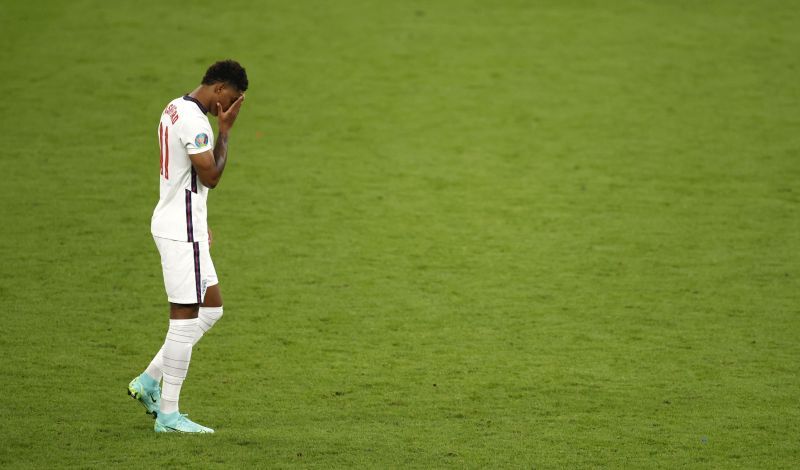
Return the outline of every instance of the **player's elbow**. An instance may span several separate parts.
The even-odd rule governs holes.
[[[206,175],[205,177],[201,176],[200,179],[204,186],[211,189],[215,188],[218,185],[220,178],[219,176],[210,176]]]

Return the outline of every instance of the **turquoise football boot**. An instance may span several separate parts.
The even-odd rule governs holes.
[[[128,386],[128,395],[135,399],[145,407],[146,413],[156,418],[159,410],[161,390],[158,381],[157,381],[145,373],[143,373],[131,381]]]
[[[200,425],[188,419],[187,415],[176,411],[172,413],[162,413],[158,415],[155,423],[154,430],[159,433],[164,432],[195,433],[214,433],[213,429]]]

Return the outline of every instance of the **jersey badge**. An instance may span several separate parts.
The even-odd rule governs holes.
[[[204,146],[208,144],[209,140],[209,139],[208,135],[204,133],[201,133],[196,136],[195,141],[195,145],[199,148]]]

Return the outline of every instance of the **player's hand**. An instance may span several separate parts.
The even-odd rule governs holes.
[[[219,102],[217,102],[218,114],[217,113],[219,128],[220,132],[227,132],[233,126],[245,97],[243,93],[227,110],[223,111],[222,106]]]
[[[208,229],[208,234],[209,248],[211,245],[213,240],[212,233],[211,229],[209,227]]]

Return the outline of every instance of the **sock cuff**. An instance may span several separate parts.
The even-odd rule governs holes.
[[[169,326],[172,327],[184,328],[185,327],[192,327],[196,325],[198,321],[197,317],[190,319],[169,319]]]
[[[200,307],[199,311],[199,315],[207,318],[211,318],[217,321],[223,314],[223,306],[217,307]]]

